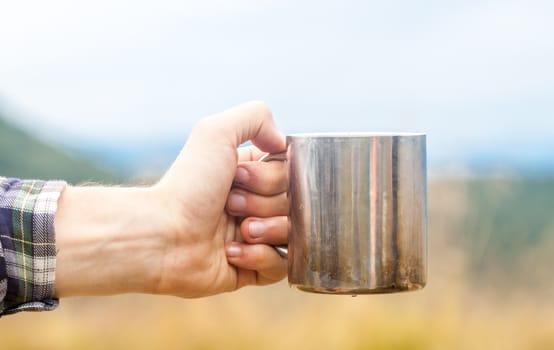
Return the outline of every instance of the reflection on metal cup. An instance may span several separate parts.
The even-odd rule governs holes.
[[[399,133],[345,133],[341,134],[297,134],[287,136],[287,155],[289,174],[289,191],[291,230],[288,247],[288,277],[290,285],[304,291],[337,294],[355,294],[386,293],[419,289],[425,285],[427,276],[426,161],[426,138],[425,134]]]

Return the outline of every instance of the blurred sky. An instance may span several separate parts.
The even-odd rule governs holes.
[[[382,1],[354,0],[327,1],[245,0],[72,1],[68,0],[36,1],[2,1],[0,8],[0,104],[12,111],[20,123],[33,126],[40,120],[42,133],[51,138],[96,143],[131,144],[144,141],[183,140],[197,119],[252,98],[268,101],[283,132],[329,131],[422,131],[428,133],[428,152],[432,163],[478,156],[513,160],[554,159],[554,2],[547,0]]]

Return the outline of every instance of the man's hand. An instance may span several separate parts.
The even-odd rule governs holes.
[[[276,161],[265,163],[256,161],[266,152],[279,152],[285,150],[285,140],[277,129],[267,105],[252,101],[200,121],[191,134],[187,143],[173,165],[157,184],[149,188],[68,187],[61,196],[55,222],[58,252],[56,278],[57,296],[140,292],[176,295],[184,297],[200,297],[237,289],[245,285],[274,283],[286,276],[287,263],[270,245],[287,243],[287,222],[288,206],[286,197],[287,179],[285,163]],[[252,141],[254,146],[238,148],[245,141]]]
[[[156,187],[167,198],[174,197],[175,201],[170,204],[175,219],[181,221],[179,228],[172,233],[172,241],[165,256],[159,289],[161,293],[175,293],[189,297],[202,296],[236,289],[247,284],[266,284],[280,280],[286,275],[286,261],[271,247],[265,244],[282,244],[287,242],[287,222],[288,206],[285,192],[287,184],[285,164],[281,162],[257,163],[263,152],[277,152],[285,150],[285,140],[277,129],[267,106],[257,101],[239,106],[203,120],[196,126],[183,150],[171,168]],[[239,145],[251,139],[253,147],[236,149]],[[242,238],[250,244],[232,243]],[[257,217],[248,219],[241,223],[242,217]]]

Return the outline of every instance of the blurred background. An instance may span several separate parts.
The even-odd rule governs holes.
[[[3,349],[224,349],[554,349],[554,275],[551,270],[554,242],[554,3],[546,0],[382,1],[201,0],[111,1],[78,2],[66,0],[34,1],[0,2],[0,175],[27,178],[62,178],[74,183],[89,181],[111,184],[149,182],[160,176],[180,150],[194,124],[203,117],[247,100],[260,99],[270,104],[278,124],[285,133],[327,131],[409,131],[428,133],[429,195],[429,283],[424,290],[407,294],[348,297],[313,295],[292,290],[285,283],[198,300],[134,295],[63,300],[58,310],[48,313],[23,313],[0,319],[0,337]]]

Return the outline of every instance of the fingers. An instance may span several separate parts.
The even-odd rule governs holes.
[[[277,216],[279,217],[263,218],[259,218],[251,217],[244,220],[243,221],[240,226],[240,232],[245,241],[252,244],[256,244],[261,243],[275,245],[282,245],[288,242],[289,223],[287,216]]]
[[[285,193],[288,187],[287,170],[286,163],[281,161],[262,162],[254,161],[241,162],[237,167],[234,180],[234,186],[229,195],[227,203],[227,210],[231,215],[240,216],[253,216],[264,217],[284,215],[288,215],[288,202]],[[251,159],[258,156],[253,153],[244,155],[249,151],[243,151],[242,158]],[[256,152],[256,147],[251,147],[252,151]],[[239,157],[241,157],[241,153],[239,148]]]
[[[227,211],[232,215],[246,217],[241,224],[239,230],[245,241],[244,243],[234,242],[226,244],[226,253],[228,262],[237,268],[237,288],[247,285],[263,285],[279,281],[287,275],[287,259],[280,256],[273,246],[286,244],[288,237],[288,204],[285,191],[287,190],[287,175],[285,162],[280,161],[262,162],[257,161],[264,153],[256,147],[245,147],[238,150],[240,164],[237,167],[234,182],[234,186],[229,195],[227,205]]]
[[[236,186],[251,192],[263,195],[275,195],[287,191],[287,168],[286,163],[281,161],[261,162],[246,162],[240,163],[237,167],[234,180],[235,187]]]
[[[274,248],[268,245],[260,244],[246,244],[233,242],[226,245],[226,254],[229,263],[239,268],[237,287],[239,288],[245,285],[255,284],[260,285],[272,283],[279,281],[287,275],[287,260],[281,257]]]
[[[259,195],[240,189],[234,188],[230,193],[228,198],[226,207],[228,213],[234,216],[244,217],[251,216],[261,217],[284,216],[288,214],[288,201],[285,193],[281,193],[273,196],[267,196]]]
[[[244,243],[233,242],[226,245],[226,254],[229,263],[239,268],[238,271],[238,277],[237,288],[251,284],[256,284],[260,285],[276,282],[285,277],[287,273],[287,259],[280,256],[273,246],[286,244],[288,237],[288,218],[284,216],[279,217],[265,218],[248,218],[243,221],[240,227],[240,232],[246,242]]]

